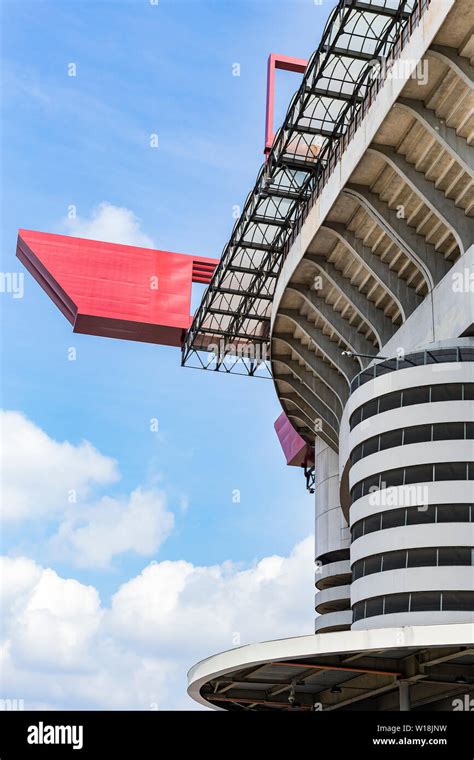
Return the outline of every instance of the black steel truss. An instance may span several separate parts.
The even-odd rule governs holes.
[[[185,338],[182,351],[182,365],[206,369],[269,377],[269,320],[276,281],[288,251],[306,216],[330,176],[381,86],[389,65],[381,67],[380,63],[394,61],[431,0],[340,0],[327,21],[319,46],[309,60],[300,88],[293,98],[282,126],[276,134],[269,155],[260,170],[254,188],[249,194],[209,285]],[[213,351],[213,361],[199,354]],[[266,355],[262,359],[262,345]],[[222,347],[216,352],[216,343]]]
[[[315,492],[315,468],[314,464],[310,465],[304,465],[304,472],[306,483],[306,488],[311,495]]]

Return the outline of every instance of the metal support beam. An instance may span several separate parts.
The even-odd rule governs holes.
[[[247,267],[239,266],[231,264],[228,269],[228,273],[245,274],[254,274],[254,269]],[[272,270],[262,270],[262,273],[269,279],[273,278],[277,278],[277,273]]]
[[[401,671],[396,671],[362,667],[350,667],[323,663],[319,664],[301,663],[293,661],[278,661],[270,663],[272,665],[308,669],[308,670],[327,671],[349,672],[358,675],[371,675],[378,676],[399,677],[403,675]]]
[[[442,220],[451,230],[453,235],[457,241],[462,254],[471,246],[474,235],[474,221],[467,217],[463,209],[456,206],[454,201],[446,196],[443,191],[437,188],[434,182],[427,180],[424,174],[419,171],[392,147],[372,143],[367,152],[382,158],[405,182],[413,191],[417,193],[434,214]]]
[[[470,647],[465,647],[467,648],[461,650],[457,649],[457,648],[442,655],[438,655],[438,656],[429,660],[425,660],[420,662],[420,668],[430,667],[451,661],[451,660],[461,658],[465,656],[471,657],[474,656],[474,648]]]
[[[290,705],[286,702],[279,702],[275,701],[250,698],[245,698],[237,696],[231,697],[220,697],[219,695],[209,694],[204,694],[205,699],[212,702],[218,702],[233,703],[237,705],[250,705],[251,707],[257,705],[268,707],[284,708],[289,709]],[[297,709],[302,710],[311,710],[311,704],[302,705]]]
[[[242,290],[234,288],[221,287],[210,285],[208,289],[210,293],[211,292],[215,292],[219,294],[242,296]],[[273,301],[273,295],[263,293],[259,292],[249,292],[247,295],[250,300],[257,301],[262,300],[269,301]],[[245,319],[248,317],[245,315]],[[224,332],[227,334],[227,331]]]
[[[284,218],[275,218],[270,216],[266,216],[255,214],[253,214],[252,221],[255,224],[266,224],[271,226],[284,227],[288,227],[288,221]]]
[[[251,241],[247,241],[242,238],[235,243],[234,250],[234,255],[232,256],[231,263],[235,257],[235,252],[240,253],[240,249],[248,249],[258,251],[269,252],[274,250],[277,251],[280,249],[273,247],[272,243],[268,243]]]
[[[316,158],[308,155],[307,159],[303,157],[300,158],[296,156],[294,157],[288,155],[284,155],[278,160],[278,165],[297,171],[302,171],[308,173],[314,172],[317,167]]]
[[[349,279],[344,277],[340,271],[330,262],[323,256],[315,254],[306,253],[305,260],[315,265],[325,276],[331,283],[349,302],[368,324],[376,335],[379,345],[379,350],[391,338],[398,328],[381,310],[353,285]]]
[[[297,124],[291,129],[298,134],[305,134],[330,138],[334,136],[334,130],[321,127],[314,127],[307,125]],[[313,160],[314,162],[314,155]]]
[[[277,187],[269,186],[271,185],[260,188],[259,193],[259,199],[264,199],[268,197],[273,197],[287,200],[302,201],[307,201],[311,193],[308,191],[303,192],[302,190],[288,189]]]
[[[354,7],[358,10],[382,16],[386,16],[394,18],[399,17],[404,19],[408,18],[410,14],[409,10],[401,10],[397,7],[389,7],[382,4],[378,5],[371,2],[363,2],[362,0],[358,0],[354,3]]]
[[[373,53],[360,50],[352,50],[348,48],[333,46],[322,47],[322,51],[323,53],[332,55],[338,58],[348,58],[354,60],[359,60],[368,62],[374,60],[374,55]]]
[[[305,89],[305,93],[311,95],[321,97],[326,97],[332,100],[339,100],[351,103],[358,103],[362,102],[363,98],[361,95],[355,95],[354,92],[344,92],[333,89],[327,89],[323,87],[317,87],[307,86]]]
[[[326,221],[322,229],[326,228],[330,230],[338,240],[342,241],[355,257],[368,268],[371,273],[388,292],[398,305],[404,322],[423,300],[412,287],[383,261],[350,230],[346,228],[343,224]]]
[[[233,316],[234,312],[230,309],[226,309],[216,308],[213,307],[209,309],[209,314],[214,315],[220,315]],[[250,312],[247,316],[247,320],[254,320],[265,323],[270,323],[270,316],[263,316],[259,314]]]
[[[341,708],[345,706],[377,696],[389,691],[394,691],[397,687],[397,681],[394,680],[391,684],[365,692],[357,696],[348,698],[333,705],[326,706],[324,711],[333,711]]]
[[[265,163],[260,169],[253,189],[248,196],[213,276],[211,285],[206,292],[185,338],[182,350],[182,362],[184,366],[201,344],[210,309],[223,306],[220,296],[225,293],[236,296],[235,313],[231,318],[221,314],[219,328],[226,333],[228,343],[233,343],[236,335],[243,332],[247,314],[259,310],[260,301],[272,300],[273,284],[265,274],[274,271],[280,271],[296,218],[313,191],[317,181],[325,185],[340,156],[341,144],[339,138],[354,123],[360,98],[369,97],[368,86],[371,62],[383,60],[393,52],[396,57],[401,50],[395,48],[400,32],[404,30],[402,46],[406,44],[427,6],[423,3],[415,6],[413,24],[406,24],[406,0],[398,0],[387,5],[386,0],[380,0],[380,4],[362,0],[337,0],[337,4],[324,30],[320,44],[306,67],[301,86],[293,99],[281,128],[273,141]],[[262,198],[287,198],[290,202],[277,205],[275,218],[284,223],[260,229],[255,234],[266,243],[272,229],[271,250],[263,244],[253,244],[262,253],[250,258],[249,268],[254,270],[244,287],[225,289],[226,275],[243,240],[249,237],[251,226],[260,224]],[[313,128],[318,124],[307,116],[314,99],[328,116],[328,122],[320,125],[325,129],[333,125],[332,133],[312,163],[307,156],[294,155],[293,159],[285,158],[292,150],[298,125],[305,124]],[[327,110],[326,102],[332,94],[340,91],[342,97],[333,99]],[[343,66],[332,67],[332,63],[339,60]],[[285,162],[292,162],[293,168],[285,167]],[[348,35],[348,28],[358,31]],[[352,65],[351,59],[362,62]],[[381,79],[388,75],[381,71]]]

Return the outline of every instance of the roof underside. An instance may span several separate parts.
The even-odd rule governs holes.
[[[259,376],[272,376],[283,408],[293,427],[312,446],[316,434],[337,452],[340,421],[352,379],[373,359],[473,242],[474,191],[472,143],[474,139],[474,90],[471,71],[474,55],[473,10],[471,0],[458,0],[441,8],[425,0],[388,0],[384,3],[340,2],[326,25],[321,44],[309,63],[300,89],[292,101],[282,129],[277,133],[271,152],[246,203],[183,345],[183,362],[188,366]],[[437,23],[428,48],[420,56],[414,72],[406,68],[411,53],[403,51],[418,27],[422,15],[431,11]],[[394,96],[391,82],[368,139],[365,116],[389,76],[400,82]],[[328,182],[341,160],[351,162],[346,183]],[[389,58],[379,71],[369,61]],[[317,215],[307,215],[318,201]],[[299,244],[291,248],[299,234]]]
[[[283,126],[276,134],[271,151],[259,172],[255,186],[249,195],[184,343],[182,361],[184,365],[221,371],[264,376],[268,375],[270,315],[276,282],[290,245],[308,209],[319,194],[350,140],[361,117],[367,110],[385,75],[375,64],[390,58],[402,33],[407,36],[409,29],[419,18],[429,0],[339,0],[325,27],[320,45],[310,59],[302,82],[290,105]]]
[[[409,647],[338,655],[300,658],[296,660],[270,661],[236,670],[209,680],[200,689],[200,696],[214,706],[228,710],[247,711],[281,711],[296,710],[300,711],[367,710],[395,711],[400,709],[398,688],[401,680],[410,683],[411,710],[436,709],[453,710],[453,699],[474,693],[474,651],[471,647]]]
[[[321,224],[307,235],[309,242],[292,270],[279,303],[274,305],[271,356],[274,381],[282,406],[297,431],[309,443],[316,433],[337,451],[339,424],[352,379],[378,354],[425,297],[449,271],[453,263],[472,245],[474,205],[473,158],[474,120],[472,4],[467,0],[457,0],[419,64],[416,78],[409,78]],[[343,351],[367,356],[342,356]]]

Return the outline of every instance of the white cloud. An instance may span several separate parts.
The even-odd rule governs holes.
[[[288,557],[274,556],[264,558],[251,568],[243,569],[230,562],[214,566],[197,567],[185,561],[152,563],[145,568],[141,574],[122,586],[112,599],[112,617],[114,629],[122,639],[134,642],[149,653],[168,651],[175,653],[183,649],[198,655],[188,631],[197,632],[207,642],[208,652],[221,647],[230,647],[235,640],[248,641],[293,633],[301,633],[305,602],[309,602],[306,611],[311,609],[312,582],[310,577],[313,561],[311,539],[297,545]]]
[[[115,556],[128,552],[147,557],[154,555],[174,527],[174,514],[167,509],[165,493],[154,488],[147,489],[137,488],[130,495],[114,498],[108,496],[95,500],[92,488],[118,480],[119,474],[114,460],[101,454],[88,441],[75,446],[69,443],[55,441],[33,423],[17,412],[1,412],[2,432],[2,444],[1,458],[3,473],[1,485],[2,517],[10,521],[29,520],[52,516],[60,522],[56,532],[43,547],[54,558],[69,561],[77,566],[103,568],[108,567]]]
[[[15,560],[11,560],[7,558],[0,559],[0,591],[2,608],[2,612],[4,619],[14,616],[16,608],[22,608],[25,601],[25,595],[28,596],[31,590],[39,581],[42,573],[41,569],[35,562],[30,559],[21,557]]]
[[[310,537],[297,545],[287,557],[270,556],[248,567],[228,561],[218,565],[198,566],[184,560],[152,562],[116,590],[107,606],[102,603],[96,586],[61,576],[50,567],[41,566],[28,557],[5,557],[0,563],[2,622],[0,650],[3,698],[24,699],[26,708],[150,709],[150,705],[173,709],[194,707],[186,695],[186,671],[196,660],[239,644],[311,631],[313,543]],[[127,497],[83,500],[64,506],[71,487],[84,496],[93,486],[118,479],[116,463],[85,443],[75,446],[67,442],[58,443],[19,413],[5,412],[2,418],[4,425],[5,500],[8,516],[31,518],[54,514],[57,530],[46,546],[57,557],[83,567],[106,567],[116,556],[132,551],[141,556],[154,555],[173,527],[174,519],[162,490],[137,488]]]
[[[101,615],[99,595],[94,587],[84,585],[73,579],[61,579],[52,569],[45,569],[41,574],[36,584],[32,587],[23,607],[17,607],[16,624],[16,634],[10,643],[12,655],[22,661],[23,665],[50,671],[61,669],[68,671],[87,670],[93,669],[95,664],[91,662],[91,643],[100,624]]]
[[[19,412],[0,411],[1,436],[0,441],[0,458],[2,473],[2,504],[1,517],[6,520],[36,519],[65,509],[72,500],[81,501],[90,493],[92,486],[112,483],[119,478],[116,462],[100,453],[86,440],[75,446],[68,442],[57,442]]]
[[[141,220],[130,210],[124,207],[119,207],[105,201],[94,208],[90,217],[86,218],[78,216],[74,218],[65,218],[62,225],[66,234],[78,237],[140,247],[155,248],[153,240],[141,230]]]
[[[167,510],[165,493],[153,489],[145,490],[138,488],[125,499],[117,499],[105,497],[97,503],[82,509],[77,513],[71,510],[50,542],[53,553],[72,560],[77,566],[90,567],[107,567],[114,556],[131,550],[141,556],[152,556],[174,528],[174,514]]]
[[[26,558],[3,559],[2,576],[2,595],[5,601],[4,637],[0,650],[0,664],[3,674],[3,698],[24,698],[26,708],[150,709],[152,703],[161,708],[177,709],[194,707],[186,695],[186,671],[196,660],[239,643],[235,636],[240,633],[240,643],[300,634],[311,631],[313,540],[308,538],[296,546],[288,557],[268,556],[250,568],[242,569],[229,562],[214,566],[198,567],[184,561],[150,563],[140,574],[121,586],[115,594],[109,608],[100,604],[97,591],[74,580],[61,578],[53,570],[42,568]]]

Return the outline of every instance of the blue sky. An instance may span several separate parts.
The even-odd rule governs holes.
[[[54,232],[75,231],[65,220],[71,204],[86,227],[101,202],[135,214],[141,231],[159,248],[218,258],[233,226],[232,207],[243,202],[254,181],[263,155],[266,61],[270,51],[307,58],[316,47],[332,3],[309,0],[161,0],[157,5],[137,0],[7,2],[3,2],[2,68],[3,102],[2,156],[2,272],[20,271],[14,255],[18,227]],[[59,513],[45,511],[44,518],[8,522],[3,532],[3,551],[11,557],[25,556],[38,565],[97,589],[103,604],[108,604],[113,594],[152,561],[179,561],[205,566],[231,561],[244,568],[273,553],[287,557],[295,545],[313,531],[313,505],[300,470],[286,467],[272,424],[281,411],[271,381],[219,375],[181,368],[178,349],[76,335],[36,283],[26,274],[23,299],[0,293],[3,329],[2,407],[20,412],[51,439],[77,447],[86,439],[102,456],[116,460],[120,479],[95,485],[87,503],[105,496],[121,500],[137,488],[161,490],[174,517],[174,527],[155,552],[117,551],[107,567],[79,566],[69,556],[53,555],[49,539],[58,530]],[[275,124],[279,123],[299,77],[279,71]],[[158,133],[159,149],[150,149],[149,134]],[[302,614],[310,633],[312,616],[310,605]],[[150,418],[158,418],[159,433],[149,432]],[[233,489],[240,489],[241,503],[232,502]],[[76,348],[77,360],[68,361],[68,348]],[[76,64],[77,76],[67,76],[70,62]],[[234,63],[240,64],[240,77],[231,75]],[[24,460],[25,479],[31,466]]]

